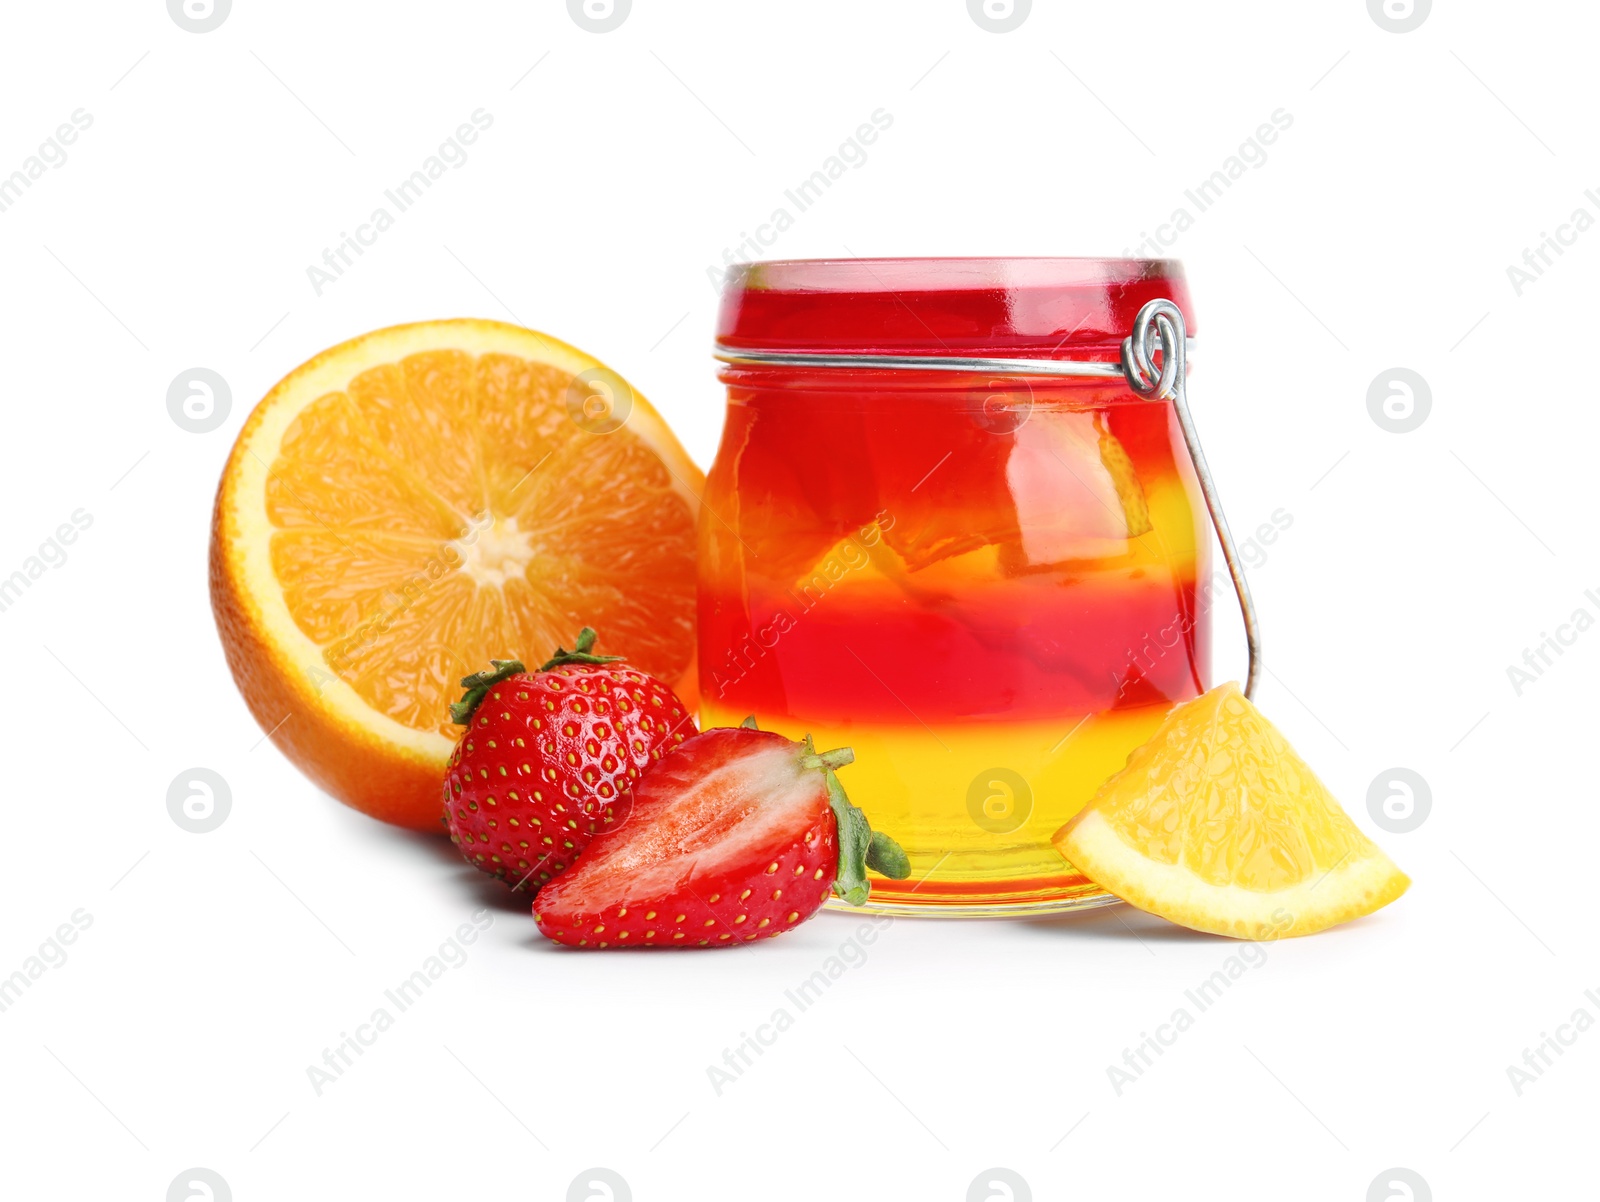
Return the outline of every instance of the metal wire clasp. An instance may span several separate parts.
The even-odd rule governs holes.
[[[1137,313],[1131,334],[1121,342],[1121,365],[1095,360],[1009,358],[761,351],[716,344],[715,357],[730,364],[771,365],[823,368],[989,373],[1024,376],[1114,378],[1122,376],[1135,394],[1148,399],[1171,399],[1212,523],[1222,549],[1242,614],[1248,650],[1248,666],[1244,695],[1253,698],[1261,667],[1260,638],[1257,616],[1238,554],[1189,410],[1186,395],[1186,324],[1181,311],[1171,300],[1160,299],[1147,302]],[[1152,354],[1152,339],[1156,340],[1160,363]]]
[[[1137,313],[1132,332],[1121,345],[1122,368],[1130,389],[1142,397],[1171,400],[1240,605],[1248,649],[1248,668],[1244,694],[1253,699],[1261,666],[1259,626],[1256,611],[1233,539],[1190,413],[1186,395],[1186,323],[1178,306],[1168,299],[1148,301]],[[1158,366],[1151,355],[1152,336],[1159,340],[1160,361]]]

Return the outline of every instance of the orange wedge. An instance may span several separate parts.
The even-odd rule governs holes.
[[[1241,938],[1268,940],[1308,934],[1376,911],[1405,892],[1411,881],[1364,835],[1279,732],[1231,682],[1175,707],[1085,808],[1054,836],[1055,847],[1075,866],[1112,893],[1138,907],[1194,929]]]
[[[501,657],[537,664],[588,624],[600,631],[601,647],[693,695],[696,514],[704,478],[651,405],[597,360],[544,334],[494,321],[452,320],[391,327],[331,348],[290,373],[256,406],[227,461],[216,500],[210,554],[212,604],[229,665],[254,716],[284,753],[330,794],[377,818],[418,829],[439,829],[441,780],[456,737],[447,706],[460,695],[458,679]]]

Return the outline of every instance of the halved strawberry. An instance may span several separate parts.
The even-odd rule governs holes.
[[[490,669],[461,679],[466,694],[450,708],[454,722],[468,727],[450,758],[443,789],[443,821],[468,862],[521,890],[535,890],[573,863],[596,832],[623,818],[631,788],[644,772],[696,730],[693,719],[669,685],[622,662],[620,657],[593,654],[597,634],[585,626],[571,651],[563,649],[531,673],[516,660],[494,660]]]
[[[863,813],[849,803],[834,771],[855,758],[848,747],[818,754],[810,744],[755,729],[753,719],[741,728],[716,728],[687,739],[635,784],[631,812],[625,824],[595,836],[583,858],[540,890],[533,915],[543,932],[558,944],[587,948],[724,946],[772,936],[793,928],[818,910],[831,890],[857,906],[869,897],[866,866],[897,880],[910,874],[905,852],[891,838],[872,832]]]

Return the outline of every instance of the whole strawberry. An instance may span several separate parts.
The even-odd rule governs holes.
[[[493,660],[491,669],[462,678],[464,697],[450,707],[453,721],[467,727],[449,761],[444,786],[444,822],[468,862],[522,890],[535,890],[571,865],[596,834],[624,817],[633,787],[647,768],[696,731],[693,719],[670,687],[646,673],[622,665],[621,657],[593,655],[597,634],[586,626],[570,651],[562,649],[533,673],[516,660]]]
[[[831,891],[857,906],[868,899],[867,866],[895,880],[910,874],[905,852],[890,838],[871,831],[864,816],[846,797],[834,770],[853,761],[850,748],[816,754],[809,737],[802,743],[755,729],[752,719],[742,728],[717,728],[689,738],[636,785],[628,822],[598,835],[581,863],[549,884],[536,900],[534,917],[545,934],[559,944],[589,948],[726,946],[783,934],[814,914]]]

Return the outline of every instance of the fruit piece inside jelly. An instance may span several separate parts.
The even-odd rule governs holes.
[[[916,487],[885,501],[885,509],[893,518],[885,537],[912,573],[990,545],[1001,548],[1001,563],[1008,574],[1125,553],[1127,541],[1152,531],[1146,494],[1127,450],[1098,412],[1035,412],[1012,432],[999,434],[976,428],[941,462],[925,488]]]

